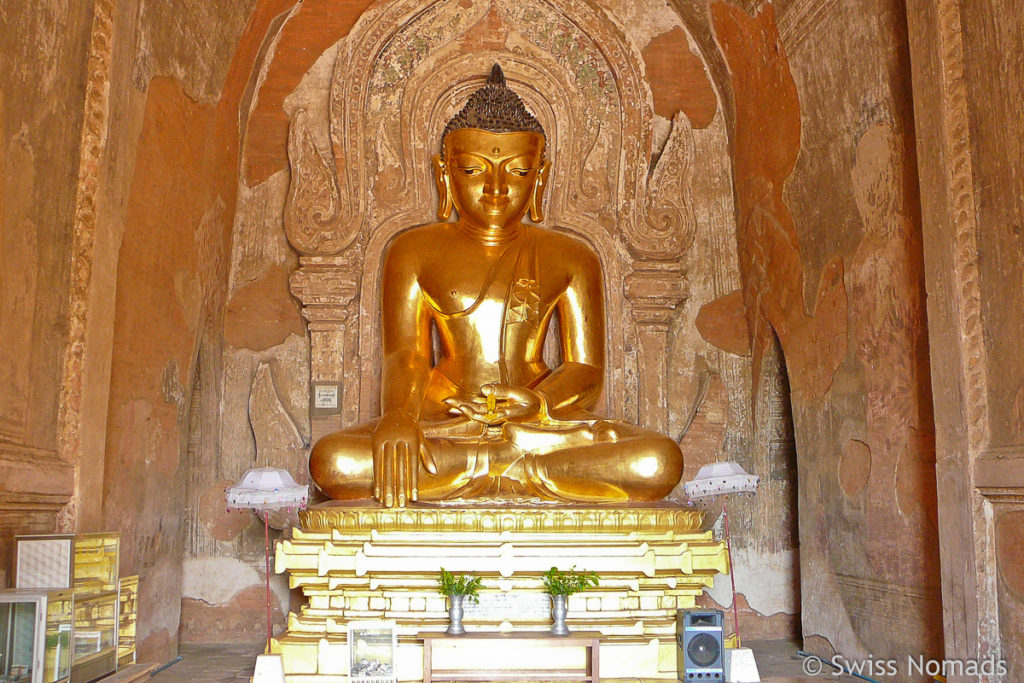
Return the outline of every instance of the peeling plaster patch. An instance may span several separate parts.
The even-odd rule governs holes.
[[[665,0],[640,1],[628,2],[610,2],[606,0],[602,3],[612,13],[633,41],[642,49],[654,38],[674,28],[683,26],[681,18],[669,5]],[[690,48],[697,51],[691,40]]]
[[[256,188],[247,188],[244,183],[239,185],[238,207],[234,219],[228,285],[228,292],[232,295],[247,284],[266,276],[268,269],[274,266],[280,266],[291,272],[297,267],[297,255],[287,242],[284,227],[283,216],[290,175],[285,171],[274,174]]]
[[[839,482],[844,494],[849,497],[853,497],[859,494],[867,484],[871,470],[871,448],[861,440],[849,439],[838,461],[838,472]]]
[[[277,394],[294,426],[298,428],[304,443],[308,444],[310,439],[308,410],[309,342],[305,335],[290,335],[282,344],[260,352],[243,349],[229,350],[225,355],[224,378],[224,391],[220,406],[221,414],[221,430],[220,441],[223,452],[230,450],[232,455],[224,470],[227,476],[238,477],[256,461],[256,443],[249,419],[249,397],[256,370],[260,363],[268,363],[273,369]],[[295,459],[289,462],[286,467],[299,483],[308,483],[308,470],[306,460],[308,452],[295,453]]]
[[[176,360],[172,358],[167,363],[164,368],[161,379],[161,389],[162,397],[169,403],[180,406],[184,398],[185,388],[178,380],[180,374]]]
[[[259,573],[245,562],[225,557],[204,557],[184,560],[182,586],[182,597],[200,600],[212,605],[228,602],[238,593],[249,586],[262,583]],[[287,604],[287,598],[282,604]]]
[[[292,12],[275,37],[273,49],[266,52],[267,63],[262,69],[260,86],[254,94],[252,109],[249,114],[244,151],[244,184],[253,187],[260,184],[270,175],[287,167],[286,146],[289,110],[283,99],[296,90],[297,84],[310,70],[313,60],[324,58],[324,53],[336,54],[336,47],[360,19],[372,0],[310,0],[297,4],[291,0]]]
[[[340,51],[346,40],[342,39],[321,54],[303,77],[295,89],[283,99],[283,109],[291,121],[298,110],[305,110],[311,114],[310,120],[323,125],[310,126],[310,132],[313,136],[318,148],[322,150],[331,150],[332,146],[328,124],[330,113],[324,106],[330,99],[322,97],[324,92],[331,92],[332,81],[335,67]]]
[[[266,643],[266,597],[263,584],[250,586],[239,592],[230,602],[214,605],[188,598],[181,600],[181,625],[178,634],[181,643]],[[285,630],[287,607],[276,604],[276,599],[271,598],[271,618],[274,632],[279,634]]]
[[[684,424],[684,432],[670,434],[680,446],[684,460],[684,471],[680,482],[666,499],[675,502],[684,502],[686,498],[683,488],[685,482],[695,477],[702,466],[722,459],[722,447],[726,431],[729,412],[729,399],[727,389],[720,375],[709,369],[700,360],[697,364],[697,372],[700,377],[694,389],[690,416]],[[682,405],[690,401],[689,395],[678,399]]]
[[[737,290],[727,295],[705,304],[700,309],[695,321],[696,326],[701,335],[707,342],[724,351],[740,356],[750,355],[750,341],[742,292]]]
[[[166,554],[140,578],[138,609],[137,641],[141,657],[146,653],[163,652],[168,641],[172,642],[178,628],[180,612],[180,602],[167,601],[164,596],[174,596],[182,584],[181,569],[176,557]]]
[[[143,91],[146,83],[156,76],[169,76],[180,82],[191,99],[207,103],[216,103],[229,75],[231,50],[245,34],[247,23],[258,0],[241,0],[237,2],[215,3],[192,0],[179,0],[175,2],[140,2],[140,31],[137,52],[134,56],[135,68],[132,81]]]
[[[792,569],[795,565],[796,559],[792,550],[766,553],[736,548],[734,542],[732,550],[732,558],[735,567],[736,591],[744,595],[752,609],[765,616],[780,613],[796,614],[799,610]],[[728,575],[718,574],[715,579],[713,587],[707,590],[707,594],[722,607],[732,607],[731,582]]]
[[[298,305],[289,292],[289,269],[274,264],[259,278],[239,288],[229,301],[225,315],[224,330],[225,343],[234,347],[242,347],[260,351],[279,345],[291,334],[305,335],[305,328]]]
[[[1022,383],[1017,391],[1012,405],[1011,416],[1012,421],[1011,426],[1014,437],[1014,443],[1019,443],[1024,437],[1024,383]]]
[[[718,107],[718,100],[710,81],[703,61],[690,44],[689,36],[677,26],[652,39],[642,51],[646,73],[651,88],[655,113],[670,119],[681,109],[685,113],[693,127],[699,129],[706,128],[714,120]]]
[[[239,599],[242,593],[255,588],[262,596],[265,583],[261,573],[244,562],[229,557],[208,557],[185,560],[182,586],[182,598],[194,600],[213,606],[228,605]],[[282,614],[287,614],[290,602],[290,592],[287,575],[281,574],[272,574],[270,578],[270,590],[276,598]]]
[[[672,127],[672,121],[664,116],[655,115],[652,119],[652,159],[651,164],[652,170],[656,165],[657,161],[664,149],[670,135]]]
[[[1024,512],[1014,511],[1000,515],[995,524],[995,536],[999,573],[1005,584],[1015,595],[1018,600],[1024,597]]]
[[[994,525],[996,546],[996,550],[999,560],[998,565],[1001,573],[1011,586],[1024,594],[1024,511],[1018,510],[1011,510],[996,517]]]
[[[270,578],[270,590],[276,597],[283,613],[287,614],[289,609],[290,599],[290,591],[287,574],[272,574]],[[273,557],[271,560],[271,570],[273,573]],[[273,547],[271,551],[273,554]]]
[[[304,442],[297,427],[288,414],[275,387],[270,365],[262,361],[257,368],[249,398],[249,416],[256,444],[257,461],[266,466],[289,468],[297,461],[302,461]]]
[[[916,429],[910,429],[907,434],[907,443],[900,448],[896,463],[895,474],[895,496],[897,508],[900,514],[916,525],[926,522],[929,528],[935,529],[937,525],[937,507],[935,481],[935,462],[930,459],[934,446],[922,446]]]
[[[189,267],[175,271],[173,278],[174,294],[182,310],[185,320],[189,323],[197,319],[200,305],[202,301],[202,285],[199,274],[195,272]]]

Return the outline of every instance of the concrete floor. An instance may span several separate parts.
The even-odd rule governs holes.
[[[254,668],[256,656],[262,651],[259,645],[215,644],[211,645],[182,645],[180,649],[182,660],[159,673],[151,679],[154,683],[233,683],[250,680]],[[752,641],[746,644],[753,649],[763,683],[801,683],[829,681],[844,683],[850,683],[859,680],[846,675],[835,677],[827,666],[822,674],[814,677],[805,675],[802,669],[802,658],[796,655],[797,645],[783,641]],[[638,679],[602,679],[606,683],[647,683]]]
[[[262,645],[216,644],[203,645],[193,644],[184,644],[179,647],[179,653],[182,659],[151,677],[152,683],[226,683],[240,681],[250,681],[254,670],[256,657],[264,651]]]

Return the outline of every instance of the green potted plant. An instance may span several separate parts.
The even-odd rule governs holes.
[[[595,572],[577,571],[574,565],[569,571],[561,571],[554,566],[543,575],[543,580],[545,591],[552,596],[552,609],[553,625],[550,633],[557,635],[568,635],[569,631],[565,623],[565,619],[567,611],[567,597],[573,594],[598,585],[599,581],[598,576]]]
[[[460,635],[466,633],[462,623],[463,611],[463,602],[467,597],[475,603],[479,603],[479,593],[482,583],[481,577],[470,577],[466,575],[456,575],[441,568],[438,583],[438,591],[449,598],[449,626],[446,632],[450,635]]]

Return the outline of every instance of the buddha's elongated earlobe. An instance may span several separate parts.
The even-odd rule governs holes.
[[[547,183],[551,165],[549,161],[545,161],[538,172],[531,196],[529,207],[529,214],[531,221],[538,224],[544,220],[543,205],[543,198]]]
[[[442,160],[440,155],[435,155],[432,160],[435,180],[439,196],[438,215],[438,219],[447,221],[451,215],[453,207],[453,201],[450,184],[445,164]]]

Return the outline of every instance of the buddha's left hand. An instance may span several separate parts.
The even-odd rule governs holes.
[[[470,402],[451,399],[445,401],[452,409],[473,420],[491,426],[511,422],[537,422],[546,411],[546,402],[543,396],[534,390],[524,387],[493,383],[481,386],[481,394]]]

